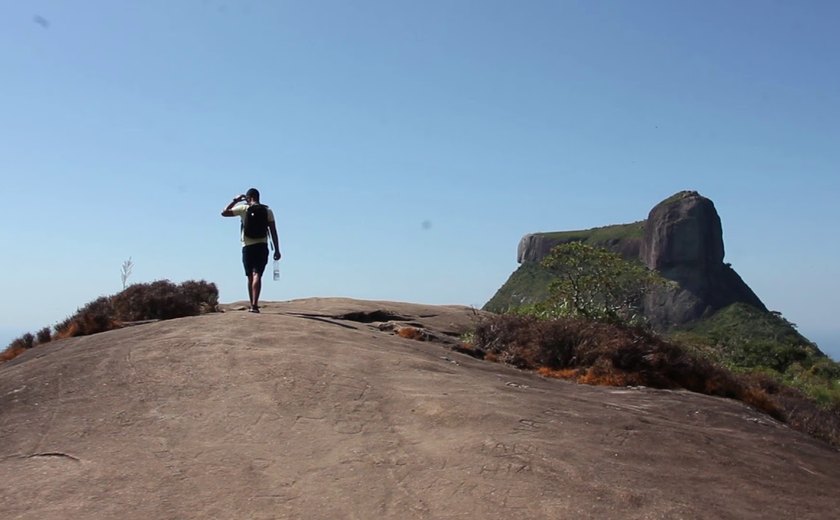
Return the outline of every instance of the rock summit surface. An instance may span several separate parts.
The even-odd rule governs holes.
[[[607,518],[826,519],[840,511],[840,453],[737,402],[679,391],[580,386],[455,353],[456,338],[482,315],[467,307],[333,299],[309,299],[263,305],[263,314],[242,313],[243,306],[227,305],[227,312],[147,324],[38,346],[0,368],[0,519],[306,519]]]

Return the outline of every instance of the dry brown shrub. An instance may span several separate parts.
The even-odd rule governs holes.
[[[582,375],[577,380],[578,383],[596,386],[627,386],[627,380],[622,374],[611,371],[599,371],[590,368]]]
[[[416,340],[423,341],[425,340],[425,336],[422,330],[414,327],[402,327],[397,330],[396,334],[403,338]]]
[[[583,384],[618,386],[646,386],[658,388],[682,388],[700,393],[739,400],[801,431],[840,447],[840,406],[826,409],[799,391],[786,386],[766,375],[737,375],[705,358],[687,351],[679,345],[668,342],[644,329],[571,319],[541,320],[529,316],[496,315],[480,323],[475,332],[474,348],[486,351],[485,359],[508,363],[521,368],[536,370],[543,376],[573,380]]]
[[[763,389],[757,386],[747,386],[738,398],[743,402],[781,421],[785,421],[785,414],[776,401]]]
[[[471,343],[470,343],[462,341],[458,343],[458,349],[462,352],[472,352],[476,351],[475,346]]]
[[[123,322],[174,318],[194,315],[215,310],[218,302],[218,291],[215,284],[204,281],[186,281],[178,286],[166,280],[143,284],[134,284],[116,295],[107,297],[103,296],[89,303],[55,327],[55,339],[88,335],[120,328]]]
[[[682,388],[711,395],[740,399],[744,396],[747,385],[729,371],[662,339],[646,329],[577,319],[542,320],[528,316],[496,315],[481,323],[475,332],[476,348],[484,349],[499,360],[521,368],[538,370],[553,377],[561,377],[587,384],[619,386],[646,386],[658,388]],[[757,403],[761,402],[755,393],[751,398]],[[762,409],[772,410],[768,403],[764,403]]]
[[[54,337],[56,340],[61,339],[82,335],[80,332],[81,329],[78,323],[74,320],[67,320],[55,328],[57,329]]]
[[[59,339],[88,335],[115,329],[119,327],[118,322],[113,318],[114,312],[113,306],[110,297],[101,297],[80,308],[77,313],[55,326],[55,339]]]
[[[496,357],[500,360],[518,367],[533,369],[543,365],[552,368],[561,368],[575,365],[577,361],[574,357],[585,350],[583,345],[588,339],[586,330],[587,324],[582,320],[541,320],[527,316],[502,315],[491,318],[479,324],[475,333],[475,346]]]
[[[30,333],[26,333],[14,340],[0,353],[0,362],[8,361],[18,356],[27,350],[32,348],[36,345],[34,336]]]
[[[577,382],[584,384],[602,386],[637,386],[643,384],[642,379],[639,375],[618,370],[607,360],[603,359],[599,359],[593,366],[588,368],[578,377]]]
[[[28,350],[22,347],[8,346],[4,351],[0,352],[0,362],[4,363],[13,359],[24,352]]]
[[[577,381],[579,374],[579,369],[554,369],[544,366],[538,368],[537,372],[544,377]]]
[[[782,420],[795,429],[806,433],[840,447],[840,406],[835,405],[827,408],[822,407],[800,391],[792,388],[783,386],[772,396],[781,411]]]
[[[203,281],[188,281],[177,285],[165,279],[149,283],[134,284],[112,297],[113,318],[123,321],[138,321],[154,319],[162,320],[197,315],[208,310],[215,310],[218,299],[218,290],[214,284]]]

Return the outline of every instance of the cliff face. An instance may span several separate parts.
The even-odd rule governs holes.
[[[521,264],[528,262],[537,262],[547,255],[550,249],[564,242],[550,237],[548,235],[541,233],[526,234],[520,241],[517,251],[517,262]]]
[[[665,329],[695,321],[733,303],[742,302],[766,311],[766,307],[733,269],[723,262],[724,252],[721,221],[712,201],[693,191],[682,191],[655,205],[645,221],[625,225],[604,227],[585,231],[528,234],[520,242],[516,256],[521,266],[484,308],[496,312],[538,299],[545,294],[545,288],[535,286],[532,281],[546,279],[534,275],[539,263],[555,245],[575,241],[580,241],[611,250],[630,260],[638,260],[674,283],[656,290],[645,298],[645,312],[654,327]]]
[[[700,272],[710,272],[723,263],[724,251],[721,222],[712,201],[692,191],[685,191],[677,194],[656,205],[650,212],[646,221],[640,256],[644,263],[651,269],[656,269],[665,275],[672,270],[694,270]]]
[[[650,212],[646,222],[640,257],[641,261],[649,268],[658,271],[664,278],[676,282],[677,286],[658,289],[646,297],[645,312],[654,325],[664,328],[684,324],[708,315],[730,304],[738,302],[745,303],[766,311],[766,307],[734,270],[723,262],[724,252],[721,221],[712,201],[692,191],[685,191],[675,195],[655,206]]]

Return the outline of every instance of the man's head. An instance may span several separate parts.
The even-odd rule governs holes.
[[[247,203],[259,203],[260,195],[259,191],[255,188],[251,188],[245,193]]]

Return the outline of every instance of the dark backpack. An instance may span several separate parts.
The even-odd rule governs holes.
[[[267,236],[268,219],[267,206],[259,204],[253,204],[247,208],[243,224],[243,232],[246,237],[255,239],[264,238]]]

